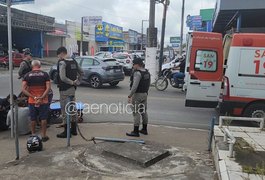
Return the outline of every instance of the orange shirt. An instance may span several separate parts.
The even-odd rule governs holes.
[[[51,80],[50,79],[48,73],[40,70],[34,70],[25,75],[25,76],[23,80],[24,81],[27,83],[28,88],[28,92],[32,94],[33,96],[37,97],[41,97],[45,91],[46,89],[46,82]],[[40,103],[41,104],[47,104],[48,102],[48,95],[44,97]],[[35,98],[29,97],[28,102],[30,104],[35,104],[36,102]]]

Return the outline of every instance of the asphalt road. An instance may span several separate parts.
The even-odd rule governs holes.
[[[189,108],[185,107],[185,94],[177,89],[170,87],[163,92],[157,91],[153,86],[150,89],[148,100],[148,105],[149,123],[153,124],[187,128],[208,129],[211,118],[216,115],[215,109],[193,108]],[[130,108],[122,108],[122,106],[126,107],[127,103],[127,98],[129,90],[129,78],[127,78],[116,87],[111,87],[106,85],[100,89],[95,89],[85,86],[78,87],[76,94],[77,100],[86,103],[84,113],[84,122],[96,123],[101,122],[115,122],[132,123],[133,121],[132,115],[125,112],[128,111],[130,112]],[[9,75],[7,70],[0,69],[0,97],[6,97],[9,93]],[[21,81],[17,79],[17,68],[14,71],[14,93],[19,94],[21,87]],[[59,99],[59,94],[56,85],[52,83],[52,88],[54,91],[54,99]],[[49,67],[45,66],[44,70],[48,71]]]

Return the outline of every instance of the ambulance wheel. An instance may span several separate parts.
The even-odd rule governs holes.
[[[264,118],[265,116],[265,103],[256,103],[252,104],[246,108],[244,112],[244,116],[248,117],[259,118]]]
[[[166,78],[165,77],[161,77],[157,79],[155,83],[155,88],[159,91],[164,91],[168,86],[168,82]]]

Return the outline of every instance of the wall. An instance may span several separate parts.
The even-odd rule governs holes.
[[[67,45],[65,43],[65,38],[63,37],[58,36],[54,36],[44,35],[44,53],[43,51],[44,57],[55,57],[57,56],[56,52],[59,47]]]

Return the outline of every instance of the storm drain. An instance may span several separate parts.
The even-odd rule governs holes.
[[[115,144],[105,147],[103,151],[103,155],[118,159],[130,163],[139,165],[143,167],[148,167],[156,163],[169,156],[170,156],[170,152],[164,149],[169,148],[162,145],[150,145],[134,143],[123,143],[121,144]]]

